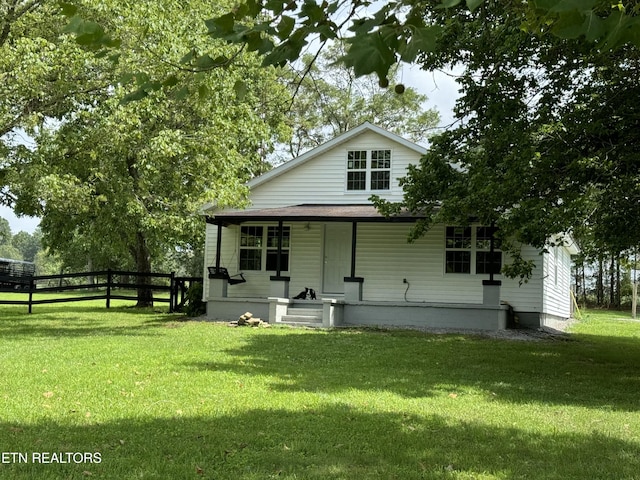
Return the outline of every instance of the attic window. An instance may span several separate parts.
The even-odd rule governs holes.
[[[349,151],[348,156],[347,167],[348,171],[347,176],[347,190],[366,190],[367,160],[367,151]]]
[[[347,152],[347,183],[346,187],[347,191],[369,191],[390,190],[391,164],[391,150],[385,149],[379,149],[377,150],[351,150]]]

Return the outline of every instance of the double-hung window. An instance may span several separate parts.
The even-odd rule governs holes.
[[[241,226],[240,244],[239,253],[239,267],[240,271],[277,271],[278,233],[278,226]],[[283,226],[282,239],[282,247],[280,271],[288,271],[289,267],[290,233],[290,226]]]
[[[351,150],[347,152],[347,178],[346,187],[347,191],[372,191],[389,190],[391,182],[391,150],[387,149],[375,149],[373,150]]]
[[[347,170],[347,190],[355,191],[362,190],[366,190],[367,164],[367,151],[358,150],[358,151],[348,151]]]
[[[492,254],[491,249],[491,241],[493,228],[489,227],[476,227],[476,274],[499,274],[501,269],[502,259],[502,252],[499,250],[500,246],[498,241],[494,239],[494,250]]]
[[[445,273],[482,274],[499,273],[502,265],[502,255],[498,241],[494,239],[494,251],[491,253],[491,246],[492,228],[483,226],[475,227],[459,227],[447,226],[446,230],[445,247]]]
[[[446,227],[446,273],[471,273],[471,252],[472,248],[471,227]]]
[[[277,271],[278,246],[278,226],[269,226],[267,229],[266,252],[266,271]],[[290,230],[290,226],[283,226],[281,260],[280,271],[289,271]]]

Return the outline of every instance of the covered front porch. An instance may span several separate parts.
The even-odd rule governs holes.
[[[442,247],[432,239],[415,245],[406,242],[408,230],[420,217],[404,213],[387,219],[371,205],[298,205],[287,207],[220,213],[206,219],[216,237],[213,259],[208,268],[208,287],[205,293],[209,319],[230,320],[247,311],[273,323],[305,324],[328,327],[355,325],[393,325],[501,330],[507,326],[507,307],[500,304],[501,281],[490,278],[464,278],[466,283],[472,282],[472,288],[459,284],[461,277],[443,277]],[[266,225],[270,232],[262,243],[266,243],[262,271],[243,271],[248,264],[245,233],[256,225]],[[315,300],[293,298],[306,287],[316,292]]]

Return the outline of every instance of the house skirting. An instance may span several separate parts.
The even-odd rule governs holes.
[[[403,326],[414,327],[450,328],[493,330],[505,329],[507,325],[507,306],[491,306],[471,304],[401,303],[373,302],[345,303],[343,315],[345,325]]]
[[[325,298],[318,303],[318,308],[323,310],[323,319],[322,326],[328,327],[343,326],[393,326],[498,330],[506,328],[508,307],[503,305],[492,306],[476,304],[369,302],[365,301],[355,302]],[[279,323],[297,304],[287,298],[273,298],[267,299],[223,298],[207,301],[207,319],[233,321],[247,310],[263,320],[268,319],[270,323]]]
[[[207,301],[207,313],[206,315],[208,320],[232,321],[238,319],[238,317],[246,312],[251,312],[255,318],[259,318],[265,321],[269,320],[269,310],[270,304],[268,299],[252,298],[219,298]]]

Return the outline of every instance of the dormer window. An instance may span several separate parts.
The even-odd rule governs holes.
[[[347,191],[371,191],[390,190],[391,166],[391,150],[385,149],[377,150],[351,150],[347,152]]]

